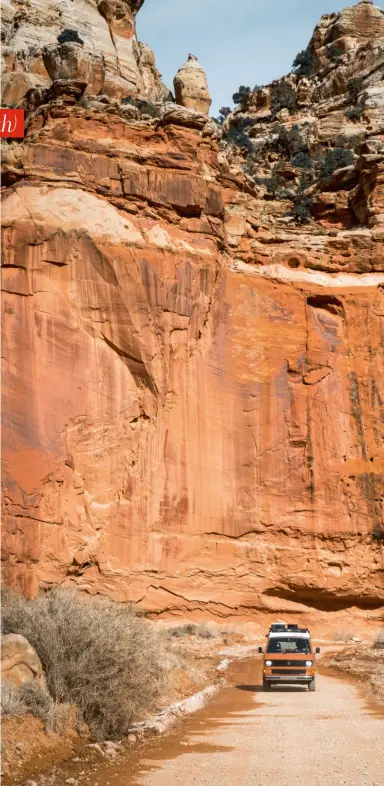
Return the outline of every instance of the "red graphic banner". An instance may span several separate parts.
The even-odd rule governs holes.
[[[4,109],[0,108],[0,138],[24,138],[24,110],[18,109]]]

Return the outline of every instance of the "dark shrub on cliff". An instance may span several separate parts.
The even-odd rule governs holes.
[[[290,83],[283,81],[272,86],[271,91],[271,111],[274,118],[280,110],[286,107],[292,115],[295,112],[297,107],[296,94],[295,90]]]
[[[293,62],[292,69],[297,76],[309,76],[313,73],[315,61],[314,56],[310,48],[306,48],[308,49],[303,50],[297,54]]]
[[[253,150],[253,145],[249,137],[245,132],[245,129],[254,126],[256,121],[248,117],[243,118],[234,117],[230,128],[224,136],[225,141],[229,144],[239,148],[245,153],[251,153]]]
[[[125,733],[133,719],[152,706],[161,688],[163,677],[163,642],[149,622],[137,615],[131,605],[114,603],[106,599],[88,599],[73,590],[55,589],[30,601],[15,595],[8,590],[2,593],[2,624],[4,633],[18,633],[25,636],[38,653],[44,668],[49,692],[56,702],[73,704],[77,706],[94,739],[119,738]]]
[[[216,122],[220,125],[222,125],[227,116],[232,112],[230,111],[232,111],[230,107],[221,107],[219,111],[219,114],[217,118],[215,118]]]
[[[233,94],[232,99],[235,105],[238,105],[242,103],[244,99],[251,91],[250,87],[242,85],[241,85],[238,90],[238,91]]]
[[[364,86],[364,81],[362,77],[354,77],[349,80],[348,84],[348,88],[351,98],[355,104],[357,102],[359,95],[363,90]]]
[[[306,150],[307,148],[307,143],[299,126],[295,124],[289,129],[283,125],[276,125],[273,130],[277,136],[273,144],[274,149],[285,157],[290,158],[295,155]]]
[[[312,169],[314,165],[310,157],[306,154],[302,152],[298,152],[291,160],[292,165],[297,168],[306,169]]]
[[[353,154],[351,150],[344,148],[335,148],[328,151],[322,163],[321,170],[321,177],[329,177],[338,169],[350,166],[353,162]]]
[[[83,41],[76,30],[72,29],[64,29],[57,37],[57,39],[60,44],[69,43],[78,43],[83,45]]]
[[[129,104],[135,107],[139,110],[141,114],[149,116],[155,118],[159,118],[161,114],[161,109],[153,103],[149,101],[144,100],[135,98],[131,96],[126,96],[128,97],[123,98],[121,102],[123,104]]]
[[[354,107],[350,107],[345,111],[345,115],[351,120],[358,120],[362,117],[363,113],[363,111],[362,107],[358,106],[352,106]]]

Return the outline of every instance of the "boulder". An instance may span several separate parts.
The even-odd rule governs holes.
[[[206,114],[193,109],[179,106],[172,103],[166,103],[164,107],[164,112],[162,118],[162,124],[170,124],[184,126],[201,130],[206,126],[208,119]]]
[[[101,90],[104,80],[105,74],[103,56],[91,54],[85,50],[81,44],[73,42],[67,42],[63,44],[52,44],[43,48],[43,57],[45,66],[52,81],[61,80],[79,80],[87,83],[90,93],[95,94]]]
[[[10,682],[18,686],[25,682],[34,681],[44,688],[46,687],[46,683],[42,665],[40,659],[35,650],[24,636],[14,633],[1,636],[1,676],[3,682]]]
[[[204,114],[208,114],[212,101],[211,97],[209,93],[206,75],[201,65],[198,60],[194,55],[190,54],[187,61],[180,67],[174,79],[174,83],[176,103],[187,108],[194,109]]]
[[[12,71],[2,75],[2,105],[17,106],[22,100],[29,90],[36,88],[48,87],[50,81],[35,74],[27,73],[20,71]]]

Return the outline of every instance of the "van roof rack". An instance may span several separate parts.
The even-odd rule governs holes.
[[[290,624],[282,623],[276,622],[278,623],[271,623],[270,625],[269,632],[266,637],[268,637],[270,633],[284,633],[282,632],[291,633],[305,633],[309,635],[309,629],[304,627],[300,627],[296,624]]]

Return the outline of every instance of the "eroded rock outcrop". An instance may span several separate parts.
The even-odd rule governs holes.
[[[206,74],[198,60],[194,55],[190,54],[186,62],[179,69],[174,79],[174,83],[176,102],[182,106],[193,109],[207,115],[212,102],[209,92]]]
[[[65,78],[87,80],[87,93],[106,95],[115,100],[128,95],[137,96],[153,101],[161,100],[168,92],[156,67],[153,54],[149,47],[138,42],[136,37],[135,16],[144,1],[114,0],[52,0],[48,3],[44,0],[7,0],[2,6],[3,41],[3,104],[17,105],[31,87],[49,87],[51,80]]]
[[[332,64],[332,91],[329,73],[294,74],[251,95],[220,129],[198,112],[166,104],[152,120],[139,108],[118,103],[84,102],[80,87],[57,79],[48,94],[35,93],[29,109],[25,141],[6,145],[4,159],[3,380],[4,544],[5,577],[31,595],[54,583],[74,583],[87,591],[135,601],[156,614],[190,614],[253,619],[277,614],[354,613],[376,621],[384,616],[383,537],[384,473],[383,442],[383,354],[384,282],[383,249],[384,118],[379,103],[367,98],[380,89],[382,41],[378,38]],[[364,57],[371,62],[358,86],[347,83]],[[357,119],[347,115],[357,99],[363,110]]]

